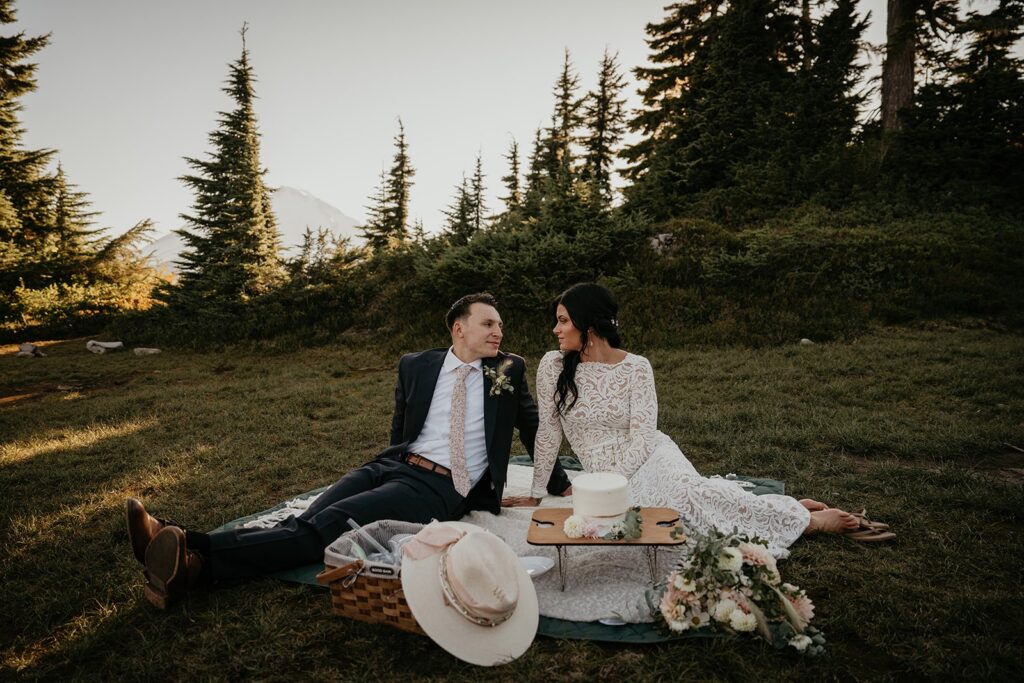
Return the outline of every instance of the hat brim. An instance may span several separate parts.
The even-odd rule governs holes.
[[[519,584],[519,593],[515,612],[507,621],[492,627],[477,625],[468,620],[446,603],[439,579],[440,552],[421,560],[413,560],[405,556],[402,563],[401,580],[405,599],[421,628],[435,643],[454,656],[466,662],[482,666],[492,666],[512,661],[520,656],[528,649],[536,634],[539,622],[539,609],[536,591],[531,579],[521,564],[517,562],[516,573]],[[491,533],[478,526],[462,522],[444,522],[468,533]]]

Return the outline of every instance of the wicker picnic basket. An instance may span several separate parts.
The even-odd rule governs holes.
[[[325,549],[325,570],[316,576],[318,583],[329,586],[333,613],[359,621],[386,624],[404,631],[425,635],[410,610],[403,594],[399,573],[387,566],[365,561],[357,557],[352,548],[352,544],[359,541],[359,537],[354,530],[345,534]],[[424,525],[390,520],[381,520],[361,528],[386,548],[390,538],[396,534],[407,533],[416,534]],[[365,540],[359,546],[365,547]]]

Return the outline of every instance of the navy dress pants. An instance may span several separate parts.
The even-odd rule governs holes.
[[[322,561],[325,547],[351,529],[347,520],[352,519],[362,526],[384,518],[425,524],[434,519],[445,521],[457,519],[467,512],[466,500],[455,491],[451,478],[413,466],[394,458],[380,458],[351,471],[329,488],[300,516],[291,516],[270,529],[234,529],[207,534],[209,548],[203,548],[211,579],[217,580],[266,575],[278,571]]]

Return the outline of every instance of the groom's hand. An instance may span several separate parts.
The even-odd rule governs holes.
[[[540,505],[541,499],[539,498],[523,497],[518,496],[512,497],[503,498],[500,504],[504,507],[536,507]]]
[[[572,496],[572,487],[570,484],[563,492],[559,494],[562,497],[567,497]]]

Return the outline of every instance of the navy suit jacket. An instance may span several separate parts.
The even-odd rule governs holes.
[[[507,372],[514,390],[495,396],[490,395],[491,381],[485,375],[483,380],[485,435],[489,469],[467,498],[471,509],[486,509],[496,514],[500,512],[500,502],[505,484],[514,427],[518,428],[521,441],[532,458],[538,423],[538,409],[529,391],[524,358],[500,352],[495,358],[482,358],[483,367],[496,367],[508,359],[512,362]],[[408,452],[408,447],[419,435],[425,422],[438,378],[448,349],[439,348],[405,355],[399,361],[390,444],[378,457],[398,458]],[[547,487],[550,494],[559,495],[571,484],[561,466],[556,463]]]

